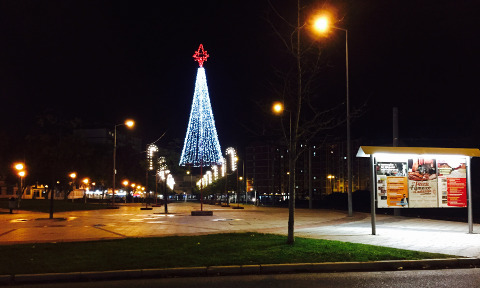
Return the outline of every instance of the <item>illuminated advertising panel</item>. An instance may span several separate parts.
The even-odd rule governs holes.
[[[448,207],[467,207],[466,159],[459,157],[440,158],[426,157],[405,157],[403,158],[398,156],[393,159],[381,159],[377,161],[375,169],[376,173],[377,208],[425,208]]]

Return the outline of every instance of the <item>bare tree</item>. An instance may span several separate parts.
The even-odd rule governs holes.
[[[272,13],[268,19],[286,54],[289,59],[282,59],[280,66],[275,70],[280,82],[272,85],[272,89],[277,96],[282,99],[289,117],[288,133],[283,129],[288,150],[289,188],[289,211],[287,244],[294,244],[295,192],[295,169],[297,160],[307,147],[312,139],[316,137],[323,131],[337,127],[346,122],[343,103],[332,104],[327,102],[327,97],[318,94],[319,73],[328,65],[321,53],[321,48],[318,42],[308,36],[307,8],[301,6],[300,0],[297,0],[296,15],[296,23],[293,24],[277,10],[273,3],[269,2]]]

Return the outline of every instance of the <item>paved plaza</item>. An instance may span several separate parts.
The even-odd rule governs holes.
[[[175,235],[193,235],[235,232],[253,232],[287,234],[288,209],[275,207],[257,207],[248,205],[243,209],[233,209],[234,204],[230,207],[221,207],[217,205],[203,205],[203,210],[213,211],[213,216],[190,216],[191,211],[200,210],[200,204],[179,202],[168,204],[168,214],[164,214],[164,207],[155,207],[151,210],[141,210],[141,204],[121,205],[119,209],[111,209],[54,213],[54,219],[48,219],[50,214],[18,210],[13,214],[9,214],[7,209],[0,209],[0,245],[23,243],[99,240],[104,239],[117,239],[129,237],[145,237]],[[355,212],[352,218],[344,211],[311,209],[296,209],[295,220],[295,236],[377,245],[421,251],[442,253],[460,256],[480,258],[480,224],[474,224],[474,234],[468,234],[468,223],[424,219],[385,215],[377,215],[376,235],[372,235],[370,214]]]

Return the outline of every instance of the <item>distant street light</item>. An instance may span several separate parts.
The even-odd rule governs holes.
[[[73,194],[74,192],[75,194],[76,184],[75,180],[77,176],[76,172],[73,172],[69,174],[69,176],[72,180],[72,188]],[[73,199],[72,200],[73,202]]]
[[[132,120],[126,120],[124,123],[118,124],[114,126],[114,140],[113,159],[113,180],[112,199],[112,206],[116,205],[115,204],[115,187],[116,167],[116,139],[117,133],[116,133],[118,125],[119,126],[120,126],[124,125],[131,129],[134,125],[136,123]]]
[[[334,175],[328,175],[327,177],[330,181],[331,192],[333,195],[334,190],[333,192],[332,179],[336,178],[335,177]]]
[[[20,197],[23,193],[23,180],[26,174],[26,172],[24,171],[19,171],[18,174],[20,178],[20,192],[21,190],[20,194],[21,192]]]
[[[351,157],[351,150],[350,127],[350,114],[349,91],[349,85],[348,46],[348,29],[340,28],[330,24],[329,18],[325,16],[321,16],[316,19],[313,26],[314,30],[321,33],[326,33],[331,28],[336,30],[340,30],[345,32],[346,54],[346,109],[347,114],[346,118],[347,130],[347,163],[348,197],[348,216],[353,216],[352,203],[352,184]]]
[[[89,178],[85,178],[81,181],[85,184],[83,184],[84,188],[84,202],[87,203],[87,195],[86,193],[89,186],[89,182],[90,180]]]
[[[74,172],[73,172],[69,174],[69,176],[72,180],[72,187],[74,191],[76,189],[76,185],[75,180],[77,176],[78,175]]]
[[[19,171],[23,170],[25,166],[24,165],[23,163],[15,163],[14,165],[15,169]]]
[[[125,187],[125,203],[127,203],[127,199],[128,189],[129,182],[128,180],[124,180],[122,183]]]

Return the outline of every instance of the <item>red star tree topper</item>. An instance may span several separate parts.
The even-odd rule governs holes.
[[[199,67],[203,67],[203,62],[207,61],[207,58],[210,56],[206,53],[208,52],[204,50],[203,45],[204,44],[200,44],[199,48],[198,49],[193,56],[194,59],[199,63]]]

